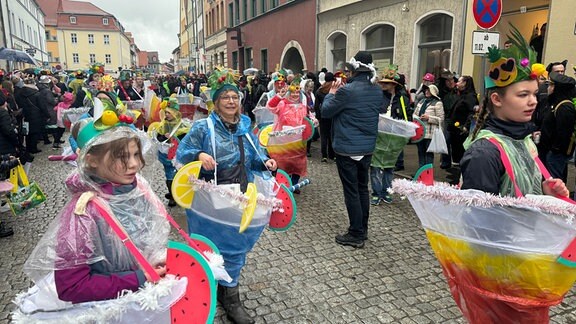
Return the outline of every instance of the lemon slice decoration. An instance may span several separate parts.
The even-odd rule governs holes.
[[[180,206],[184,208],[190,208],[193,201],[195,191],[194,190],[192,185],[189,181],[190,176],[198,177],[202,166],[202,162],[196,161],[187,164],[178,171],[174,177],[171,189],[173,198],[176,203]]]
[[[270,131],[271,133],[273,129],[273,125],[272,124],[265,126],[260,132],[258,136],[258,137],[261,147],[266,147],[268,143],[270,135]]]
[[[242,215],[239,231],[239,234],[243,232],[247,229],[251,222],[253,218],[257,204],[257,191],[255,183],[248,183],[247,189],[245,194],[248,198],[247,204]]]
[[[148,127],[148,134],[150,137],[155,136],[157,132],[160,128],[161,124],[160,122],[152,122]]]

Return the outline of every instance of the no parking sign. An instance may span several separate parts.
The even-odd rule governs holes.
[[[497,24],[500,19],[502,12],[502,0],[474,0],[472,5],[475,20],[479,27],[486,29],[491,29]]]

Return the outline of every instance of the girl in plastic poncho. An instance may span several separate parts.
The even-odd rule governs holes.
[[[174,177],[177,171],[172,162],[175,157],[175,152],[181,139],[183,139],[190,129],[190,125],[182,120],[182,115],[179,109],[178,101],[173,97],[161,104],[161,108],[160,114],[161,122],[150,124],[148,131],[149,135],[155,136],[157,140],[161,143],[157,156],[163,166],[166,179],[166,184],[168,192],[164,197],[169,200],[168,206],[172,207],[176,205],[171,192],[171,188]]]
[[[283,89],[271,99],[267,103],[267,108],[277,116],[273,128],[274,132],[285,130],[303,125],[306,123],[305,117],[309,117],[317,124],[316,118],[309,111],[299,87],[300,79],[296,78],[292,82],[288,89]],[[293,152],[272,155],[278,162],[278,167],[291,175],[293,185],[297,184],[301,176],[307,175],[307,165],[306,144],[304,148]],[[298,189],[293,193],[301,193]]]
[[[487,94],[474,131],[464,144],[466,150],[461,161],[462,178],[461,189],[475,189],[496,195],[515,197],[528,194],[561,196],[566,197],[570,193],[561,179],[544,179],[535,159],[537,155],[537,149],[532,139],[533,125],[530,121],[537,104],[538,83],[536,79],[545,70],[543,65],[535,63],[533,50],[527,45],[523,48],[515,45],[509,50],[490,49],[489,58],[492,63],[489,74],[485,79]],[[515,296],[509,292],[489,291],[490,288],[476,287],[473,293],[468,292],[463,288],[473,284],[468,282],[464,275],[444,269],[456,284],[450,283],[451,291],[467,319],[473,323],[512,323],[548,323],[548,306],[534,304],[533,300]],[[510,236],[514,235],[513,229],[501,228],[501,233],[483,233],[484,237]],[[515,181],[511,179],[506,169],[505,156],[510,160],[511,168]],[[488,140],[495,140],[502,147],[502,154],[497,145]],[[526,42],[517,41],[516,45]],[[471,217],[468,222],[475,222]]]
[[[241,191],[245,192],[248,182],[252,182],[256,175],[267,169],[275,171],[277,167],[274,159],[267,159],[264,164],[261,158],[265,156],[261,150],[257,140],[250,130],[251,122],[249,117],[240,113],[240,101],[239,90],[233,82],[233,74],[227,70],[215,70],[211,75],[209,81],[215,105],[214,111],[205,119],[196,121],[189,132],[180,143],[176,156],[177,164],[185,164],[195,161],[202,161],[200,177],[205,180],[214,179],[214,171],[217,164],[217,184],[232,184],[240,182]],[[242,233],[238,232],[238,226],[227,225],[199,214],[191,209],[186,209],[189,232],[203,235],[215,243],[224,259],[226,269],[232,280],[231,282],[219,281],[217,293],[217,298],[226,311],[227,317],[236,323],[255,323],[246,311],[240,301],[238,285],[241,271],[245,263],[247,253],[251,250],[262,233],[264,226],[251,226]],[[214,153],[208,119],[212,121],[216,148]],[[241,164],[241,151],[243,151],[244,160]],[[252,144],[246,137],[250,136]],[[218,214],[209,216],[217,218]]]
[[[147,181],[138,174],[145,164],[141,138],[146,139],[145,134],[139,134],[134,128],[121,124],[102,130],[94,126],[102,122],[82,120],[80,129],[73,127],[78,133],[74,135],[81,150],[78,159],[78,169],[64,181],[72,197],[57,217],[53,220],[45,234],[24,265],[24,271],[42,291],[46,291],[52,300],[44,296],[42,303],[51,305],[48,309],[68,309],[81,303],[116,299],[122,291],[138,291],[150,277],[141,268],[134,257],[103,217],[93,202],[88,202],[82,194],[89,192],[96,194],[93,200],[98,200],[123,228],[131,240],[155,269],[156,273],[162,276],[166,273],[165,260],[170,223],[162,216],[167,213]],[[19,309],[23,312],[27,310],[35,312],[23,303]],[[77,316],[84,315],[81,311]]]

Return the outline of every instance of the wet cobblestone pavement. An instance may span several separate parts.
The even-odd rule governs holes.
[[[240,284],[241,297],[250,314],[256,317],[257,323],[464,323],[462,316],[451,297],[440,267],[431,250],[423,230],[408,201],[395,196],[393,203],[372,207],[368,241],[362,250],[335,244],[334,236],[346,230],[347,220],[341,186],[334,162],[320,163],[319,143],[314,143],[309,164],[309,176],[313,183],[302,190],[302,194],[295,197],[298,204],[298,220],[288,232],[279,233],[266,230],[248,258]],[[3,213],[0,218],[15,229],[15,236],[0,239],[0,323],[8,323],[13,306],[11,302],[16,294],[28,288],[30,283],[22,271],[23,264],[50,221],[66,203],[67,197],[62,183],[73,167],[57,162],[48,162],[49,146],[43,146],[44,152],[37,155],[29,176],[40,184],[48,198],[42,206],[18,217]],[[551,309],[551,323],[576,323],[576,297],[573,289],[559,306]],[[165,189],[162,169],[158,161],[149,161],[143,172],[160,197],[164,197]],[[412,145],[406,148],[406,175],[416,173],[416,147]],[[181,223],[185,223],[184,210],[171,207],[171,214]],[[223,310],[219,307],[215,323],[227,323]],[[436,180],[444,180],[445,172],[438,170]],[[574,186],[572,167],[570,189]]]

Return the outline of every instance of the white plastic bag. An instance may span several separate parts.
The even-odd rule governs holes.
[[[448,154],[448,151],[446,141],[442,130],[441,127],[437,127],[439,128],[436,128],[434,132],[433,131],[432,139],[427,150],[427,152],[431,153],[435,153]]]

